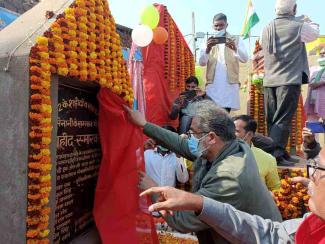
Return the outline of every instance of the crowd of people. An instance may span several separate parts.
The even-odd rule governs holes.
[[[229,111],[239,109],[239,62],[247,62],[248,56],[243,41],[227,32],[227,16],[221,13],[214,16],[213,27],[216,32],[214,37],[208,39],[206,46],[202,48],[199,63],[207,66],[206,88],[204,92],[199,89],[197,77],[190,77],[185,81],[186,89],[174,102],[169,115],[170,119],[180,121],[177,130],[169,126],[159,126],[147,121],[142,113],[125,107],[132,122],[143,129],[144,134],[150,138],[145,144],[145,156],[146,172],[139,172],[139,187],[144,191],[141,195],[150,195],[153,203],[148,210],[153,211],[160,211],[168,225],[179,232],[194,232],[201,243],[325,243],[325,151],[316,140],[313,131],[307,128],[303,130],[303,147],[307,161],[307,178],[299,177],[293,180],[308,186],[310,195],[309,206],[312,211],[302,218],[283,221],[271,191],[280,189],[280,181],[276,166],[292,166],[295,161],[285,149],[290,131],[290,123],[297,108],[302,84],[310,82],[308,96],[305,106],[309,117],[319,120],[325,117],[324,87],[325,83],[325,48],[320,51],[319,66],[310,77],[305,43],[315,40],[319,34],[319,26],[306,17],[295,17],[297,8],[296,0],[276,0],[276,17],[264,29],[261,39],[265,63],[264,93],[266,118],[269,137],[256,133],[257,123],[249,115],[230,116]],[[192,185],[192,193],[175,189],[176,179],[183,183],[189,180],[188,170],[193,172]],[[185,160],[193,162],[189,168]]]

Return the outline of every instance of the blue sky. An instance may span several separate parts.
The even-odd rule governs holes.
[[[229,25],[228,30],[231,34],[240,34],[241,32],[246,12],[248,0],[163,0],[159,1],[145,0],[109,0],[110,9],[117,23],[133,28],[139,21],[142,9],[149,4],[158,3],[165,5],[184,35],[191,33],[192,26],[191,21],[191,14],[193,10],[195,14],[196,31],[207,32],[212,30],[212,19],[215,14],[221,12],[225,13],[228,17],[228,21]],[[305,14],[321,26],[321,34],[325,35],[325,0],[298,0],[297,3],[298,7],[298,11],[297,15]],[[254,8],[260,19],[260,21],[252,31],[252,35],[260,35],[262,29],[268,22],[274,18],[274,6],[275,0],[253,0]]]

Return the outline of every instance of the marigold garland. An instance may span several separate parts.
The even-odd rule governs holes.
[[[191,75],[195,75],[195,68],[194,57],[191,51],[187,45],[180,32],[177,26],[165,7],[164,12],[163,21],[164,19],[164,27],[168,32],[169,36],[168,40],[165,44],[164,51],[165,66],[164,67],[164,77],[169,83],[169,87],[170,91],[185,91],[185,79]]]
[[[63,76],[69,76],[84,81],[96,81],[103,87],[107,87],[120,96],[129,104],[133,104],[133,92],[132,87],[125,63],[123,59],[119,36],[116,32],[115,22],[111,14],[106,0],[76,0],[62,14],[58,15],[56,20],[44,35],[37,37],[35,46],[31,48],[29,61],[30,65],[30,129],[29,133],[30,143],[28,170],[28,179],[27,230],[26,235],[28,244],[48,243],[50,210],[48,206],[51,187],[51,176],[50,172],[52,167],[50,149],[52,126],[52,117],[51,90],[51,74],[57,74]]]

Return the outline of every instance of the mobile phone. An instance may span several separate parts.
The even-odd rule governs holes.
[[[189,90],[191,91],[186,91],[181,93],[180,95],[187,97],[185,98],[189,100],[190,100],[196,97],[196,91],[194,90]]]
[[[224,36],[220,36],[222,37],[213,37],[213,39],[217,41],[218,44],[222,44],[226,43],[226,39],[228,39]]]
[[[325,133],[325,127],[324,123],[315,121],[315,122],[306,121],[306,127],[311,130],[311,132],[315,134],[316,133]]]

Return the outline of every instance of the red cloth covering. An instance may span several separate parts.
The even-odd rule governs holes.
[[[164,55],[165,45],[161,45],[155,44],[152,40],[151,44],[144,48],[142,48],[143,64],[144,66],[143,81],[145,93],[146,107],[146,119],[151,122],[155,124],[160,125],[170,124],[176,128],[178,125],[178,120],[170,120],[169,115],[174,101],[178,96],[181,91],[176,88],[174,92],[169,89],[169,81],[165,79],[164,74],[165,59]],[[158,10],[160,14],[160,21],[158,26],[164,27],[166,19],[164,18],[166,10],[164,6],[159,4],[155,4],[155,6]],[[175,25],[175,35],[178,35],[178,37],[184,44],[185,48],[189,49],[187,44],[181,33]],[[178,57],[170,57],[176,59]]]
[[[130,123],[122,106],[126,104],[123,99],[105,88],[102,87],[98,95],[99,105],[99,131],[102,150],[102,160],[99,173],[95,196],[95,202],[93,211],[95,222],[100,234],[101,239],[104,244],[133,244],[144,243],[153,244],[158,243],[156,232],[151,215],[146,212],[149,202],[144,198],[139,199],[138,180],[137,169],[144,170],[142,130]],[[140,204],[142,207],[142,212],[140,209]]]
[[[306,218],[299,227],[295,236],[295,238],[296,244],[325,244],[325,221],[321,219],[317,216],[314,214],[312,214]]]

